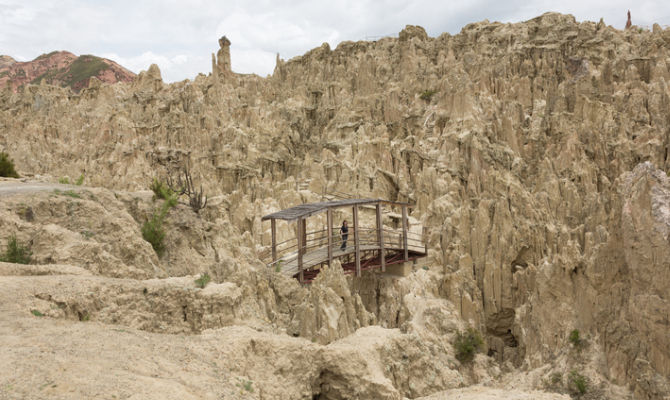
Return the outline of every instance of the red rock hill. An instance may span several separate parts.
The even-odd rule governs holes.
[[[40,84],[43,80],[47,83],[64,87],[71,87],[75,93],[88,86],[91,77],[95,77],[100,80],[107,83],[126,82],[132,81],[137,75],[111,60],[90,55],[77,56],[67,51],[55,51],[48,54],[44,54],[28,62],[17,62],[9,56],[0,56],[0,88],[9,85],[14,92],[26,84]]]

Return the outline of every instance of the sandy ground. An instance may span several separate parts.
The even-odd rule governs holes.
[[[0,181],[0,196],[7,196],[17,194],[23,194],[43,191],[64,190],[74,190],[82,187],[81,186],[47,183],[38,183],[34,182],[28,183],[24,183],[17,181],[6,181],[4,182]]]

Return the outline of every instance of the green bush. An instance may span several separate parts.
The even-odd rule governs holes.
[[[587,392],[588,388],[588,378],[582,375],[575,370],[572,370],[569,375],[569,388],[571,392],[577,395],[583,395]]]
[[[156,253],[160,256],[164,253],[165,249],[164,241],[166,234],[163,227],[163,222],[165,215],[162,211],[160,212],[155,212],[150,220],[146,221],[141,228],[142,235],[145,240],[151,244]]]
[[[575,329],[570,332],[569,337],[569,342],[575,347],[579,347],[582,343],[582,339],[580,338],[580,334],[579,330]]]
[[[211,281],[211,278],[207,272],[203,273],[199,279],[195,280],[196,285],[200,288],[202,289],[203,288]]]
[[[20,178],[15,169],[13,161],[10,159],[8,154],[0,151],[0,177]]]
[[[420,97],[422,100],[429,101],[432,99],[433,95],[434,95],[438,92],[435,90],[425,90],[425,91],[421,93]]]
[[[68,177],[61,177],[60,179],[59,177],[58,183],[61,184],[70,184],[69,179]]]
[[[156,178],[154,178],[150,187],[150,188],[154,193],[154,200],[158,198],[163,199],[169,201],[174,198],[174,203],[176,206],[176,198],[175,194],[167,185],[167,184],[161,181]]]
[[[34,309],[31,310],[32,315],[33,315],[37,317],[42,317],[45,315],[38,310]]]
[[[8,241],[7,248],[4,254],[0,255],[0,261],[12,263],[25,264],[29,264],[31,261],[32,251],[26,246],[21,245],[17,240],[16,235],[11,235]]]
[[[54,193],[58,195],[61,195],[79,199],[81,198],[81,195],[73,191],[74,190],[61,191],[58,189],[54,189]]]
[[[241,379],[240,378],[240,382],[237,385],[240,389],[241,394],[244,394],[244,391],[251,393],[253,393],[254,390],[252,386],[253,382],[249,380]]]
[[[154,199],[159,198],[165,199],[165,201],[159,210],[155,211],[151,219],[145,222],[142,227],[142,234],[144,239],[150,243],[159,256],[163,255],[165,248],[164,241],[166,234],[163,227],[164,221],[170,208],[176,207],[177,201],[177,195],[163,183],[154,178],[151,188],[154,192]]]
[[[457,336],[453,344],[456,354],[456,358],[462,363],[468,362],[474,359],[474,356],[484,343],[479,332],[472,328],[468,328],[468,330],[464,332],[458,332]]]
[[[80,186],[83,184],[84,180],[84,174],[81,174],[77,180],[75,181],[75,185]]]

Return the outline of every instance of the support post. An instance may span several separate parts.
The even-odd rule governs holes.
[[[301,219],[302,223],[303,245],[303,254],[307,253],[306,252],[307,242],[307,233],[306,228],[307,230],[306,221],[306,217],[305,219]]]
[[[404,260],[404,261],[408,261],[408,242],[407,233],[408,229],[407,210],[407,206],[403,204],[402,209],[402,220],[403,238]]]
[[[376,204],[376,217],[377,237],[379,245],[379,249],[381,264],[381,268],[382,272],[385,272],[386,268],[385,256],[384,247],[384,241],[383,228],[381,208],[381,203]]]
[[[422,232],[422,239],[424,243],[424,254],[427,255],[428,253],[427,233],[427,228],[425,227],[423,227]]]
[[[354,237],[355,255],[355,275],[360,278],[361,275],[360,255],[359,238],[358,215],[358,205],[354,205],[353,208]]]
[[[328,266],[330,267],[332,265],[333,253],[332,255],[333,248],[332,250],[333,245],[332,230],[332,212],[331,208],[327,208],[327,225],[326,229],[327,239],[327,248]]]
[[[298,219],[297,224],[298,231],[297,233],[298,259],[299,281],[302,285],[304,281],[303,274],[303,231],[303,226],[302,219]]]
[[[272,259],[273,263],[277,260],[277,256],[276,235],[276,221],[273,217],[271,220],[271,229],[272,249]]]

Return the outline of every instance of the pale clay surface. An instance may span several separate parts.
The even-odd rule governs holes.
[[[139,75],[134,83],[109,86],[96,82],[79,94],[48,86],[30,86],[20,93],[0,91],[0,149],[11,154],[24,180],[0,179],[0,245],[12,234],[32,246],[35,266],[0,263],[0,366],[0,399],[404,399],[568,399],[570,370],[589,377],[588,398],[657,400],[670,397],[670,184],[669,179],[670,29],[620,31],[594,22],[576,23],[571,16],[548,14],[520,24],[474,23],[453,36],[428,37],[422,28],[409,26],[396,38],[319,47],[290,61],[278,60],[274,75],[266,78],[231,73],[227,43],[213,58],[213,74],[166,86],[156,65]],[[372,273],[354,281],[334,265],[308,287],[266,269],[257,256],[270,242],[270,228],[261,216],[303,202],[318,201],[333,191],[416,203],[411,216],[428,230],[429,254],[403,279]],[[198,216],[185,203],[170,211],[167,221],[167,253],[160,259],[141,235],[140,226],[159,204],[147,189],[153,177],[187,162],[211,199]],[[456,332],[471,324],[485,334],[486,348],[471,364],[459,364],[451,344]],[[86,186],[30,188],[38,182],[52,184],[65,175],[75,180],[83,172]],[[580,351],[567,341],[573,328],[586,340]],[[193,281],[206,270],[214,280],[203,290]],[[279,241],[294,236],[293,226],[279,224]],[[308,230],[323,228],[324,216],[310,219]],[[383,222],[391,227],[398,220],[388,213]],[[374,215],[363,212],[362,223],[372,223]],[[72,189],[79,198],[61,193]],[[339,212],[335,221],[351,216]]]

